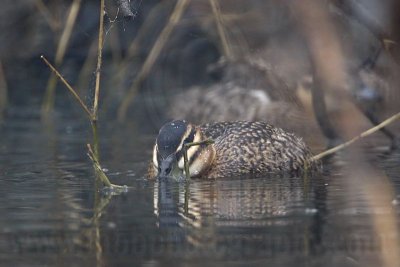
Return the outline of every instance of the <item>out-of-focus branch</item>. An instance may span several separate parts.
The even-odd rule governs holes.
[[[174,28],[178,23],[190,0],[178,0],[172,13],[166,25],[158,37],[153,46],[143,65],[128,91],[126,96],[118,110],[118,120],[122,122],[125,118],[128,108],[135,96],[139,87],[150,72],[153,66],[161,52]]]
[[[318,0],[291,1],[294,13],[297,17],[301,29],[308,45],[314,70],[314,79],[318,80],[316,90],[322,90],[338,101],[337,130],[343,138],[349,139],[361,132],[364,117],[352,102],[346,84],[346,73],[347,69],[344,57],[334,25],[330,18],[326,2]],[[396,215],[390,205],[393,198],[393,189],[389,180],[383,172],[369,165],[364,154],[360,150],[358,146],[352,145],[343,156],[350,169],[346,173],[346,185],[355,191],[363,191],[369,205],[375,233],[377,237],[394,237],[385,239],[379,238],[381,252],[382,266],[389,267],[396,267],[400,261],[399,252],[400,246]],[[382,216],[378,211],[383,208],[388,211]]]
[[[218,33],[222,46],[224,54],[225,57],[229,60],[233,60],[234,56],[225,30],[224,27],[223,23],[223,19],[218,2],[218,0],[209,0],[213,13],[215,20],[216,26],[217,24]]]
[[[66,49],[67,49],[72,32],[74,26],[81,6],[81,0],[74,0],[71,5],[66,22],[65,27],[59,40],[55,57],[55,67],[57,68],[61,65],[65,55]],[[52,74],[49,79],[46,89],[45,98],[42,105],[42,114],[44,117],[48,116],[49,112],[52,111],[54,103],[55,88],[57,84],[57,77]]]

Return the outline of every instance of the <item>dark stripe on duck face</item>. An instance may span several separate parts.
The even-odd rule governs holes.
[[[190,133],[184,140],[183,139],[182,145],[178,150],[176,153],[176,157],[178,161],[183,157],[183,152],[184,146],[185,144],[193,142],[195,137],[196,131],[196,130],[193,126]]]

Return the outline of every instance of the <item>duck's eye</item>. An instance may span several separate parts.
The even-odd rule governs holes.
[[[181,146],[185,146],[184,145],[189,143],[190,142],[189,138],[191,137],[187,137],[183,142],[183,145]]]

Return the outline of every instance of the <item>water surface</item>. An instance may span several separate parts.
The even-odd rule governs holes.
[[[375,138],[378,145],[368,151],[376,164],[382,167],[392,183],[396,195],[391,202],[372,210],[367,196],[342,173],[341,164],[326,164],[323,173],[305,177],[273,176],[257,179],[226,179],[215,181],[194,180],[188,185],[171,181],[157,182],[147,181],[144,177],[156,132],[150,127],[143,128],[131,126],[104,125],[100,131],[101,161],[113,183],[130,186],[127,193],[112,197],[100,192],[96,184],[92,167],[86,155],[86,143],[90,142],[91,133],[86,120],[58,114],[54,123],[47,126],[40,121],[39,113],[27,108],[13,108],[0,131],[0,266],[139,266],[250,266],[380,266],[380,239],[394,239],[396,233],[385,232],[385,236],[376,235],[372,217],[378,212],[383,216],[393,209],[398,218],[400,207],[400,151],[389,151],[379,134]]]

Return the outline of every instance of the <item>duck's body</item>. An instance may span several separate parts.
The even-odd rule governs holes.
[[[199,126],[192,125],[184,121],[174,121],[165,125],[161,129],[154,148],[153,157],[148,176],[152,178],[159,176],[172,176],[178,179],[185,177],[183,154],[184,143],[199,142],[211,139],[213,143],[190,147],[187,152],[191,177],[208,178],[234,177],[248,175],[261,175],[270,173],[299,171],[310,164],[311,152],[302,140],[302,139],[279,128],[274,127],[264,122],[246,122],[242,121],[232,122],[219,122],[206,124]]]

